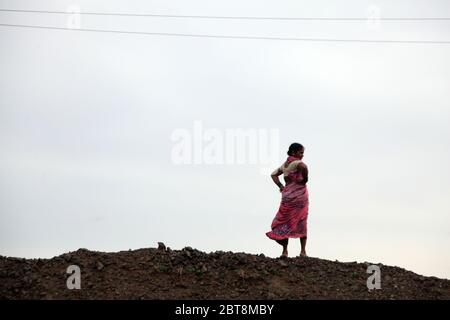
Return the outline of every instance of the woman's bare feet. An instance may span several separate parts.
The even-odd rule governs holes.
[[[288,245],[288,240],[289,240],[287,237],[286,239],[280,240],[276,240],[281,246],[282,244],[283,250],[282,255],[279,257],[283,258],[287,258],[288,256],[288,249],[287,251]]]
[[[306,236],[301,238],[300,239],[301,247],[301,251],[299,257],[307,257],[306,252],[306,246],[307,238]]]

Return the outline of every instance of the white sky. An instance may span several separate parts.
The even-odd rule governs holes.
[[[188,245],[207,252],[217,250],[262,253],[276,258],[281,247],[265,236],[279,205],[280,194],[268,175],[261,175],[256,165],[174,165],[171,160],[171,134],[180,127],[191,131],[197,119],[207,129],[278,129],[280,133],[280,163],[290,142],[298,141],[306,147],[304,161],[310,168],[310,203],[308,255],[338,261],[367,261],[399,266],[421,274],[450,278],[450,168],[449,132],[450,106],[450,45],[310,42],[190,38],[29,29],[0,27],[0,254],[25,257],[50,257],[82,247],[93,250],[110,251],[154,247],[159,240],[176,250]],[[68,5],[78,5],[82,11],[231,16],[332,17],[366,17],[369,6],[378,6],[382,17],[450,17],[449,1],[347,1],[345,7],[333,1],[57,1],[14,1],[0,1],[0,8],[66,11]],[[366,21],[254,21],[82,16],[81,27],[159,32],[348,39],[450,40],[450,21],[381,22],[379,29],[368,29]],[[0,12],[0,23],[66,26],[66,15]],[[290,257],[299,254],[299,240],[290,239]]]

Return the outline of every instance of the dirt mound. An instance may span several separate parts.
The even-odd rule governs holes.
[[[450,280],[422,276],[401,268],[378,264],[381,271],[381,289],[368,290],[367,285],[369,263],[350,262],[346,263],[315,258],[299,258],[275,259],[259,255],[218,251],[210,253],[203,252],[187,247],[180,250],[172,250],[161,244],[159,248],[142,249],[109,253],[91,251],[82,249],[49,259],[25,259],[0,256],[0,298],[5,299],[450,299]],[[67,289],[67,280],[72,275],[67,273],[67,269],[71,264],[80,267],[81,289]]]

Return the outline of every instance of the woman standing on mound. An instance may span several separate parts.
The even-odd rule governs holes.
[[[271,225],[272,231],[265,233],[269,238],[274,240],[283,246],[282,257],[288,257],[287,247],[289,238],[300,238],[301,246],[300,257],[306,256],[307,225],[308,209],[309,202],[308,197],[308,192],[306,184],[308,180],[308,167],[301,161],[304,153],[304,147],[298,143],[292,143],[289,148],[287,160],[271,174],[272,179],[279,188],[282,195],[281,203],[278,211]],[[280,182],[279,176],[283,174],[285,186]]]

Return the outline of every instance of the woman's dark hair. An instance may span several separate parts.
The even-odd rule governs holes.
[[[304,149],[303,145],[299,143],[292,143],[289,147],[289,149],[287,153],[290,157],[291,156],[296,152],[301,150]]]

